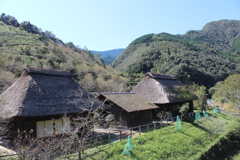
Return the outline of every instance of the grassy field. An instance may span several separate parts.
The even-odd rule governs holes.
[[[116,142],[96,148],[89,149],[84,152],[89,156],[87,159],[112,159],[114,160],[119,159],[140,160],[138,159],[145,160],[143,159],[152,160],[166,159],[169,160],[186,160],[197,159],[203,154],[208,151],[209,148],[216,144],[229,133],[235,131],[239,131],[239,121],[234,117],[226,115],[219,113],[218,115],[212,116],[208,118],[201,118],[200,120],[193,123],[182,122],[182,132],[178,132],[175,126],[171,126],[146,133],[142,135],[132,139],[133,150],[132,148],[130,157],[122,154],[126,144],[126,140]],[[68,156],[69,159],[77,159],[77,153],[72,155]]]

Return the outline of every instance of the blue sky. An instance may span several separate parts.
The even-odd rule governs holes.
[[[64,42],[71,42],[82,47],[86,47],[90,50],[94,50],[101,51],[120,48],[125,48],[135,39],[143,35],[151,33],[158,33],[165,32],[173,34],[183,34],[190,30],[200,30],[206,23],[223,19],[240,20],[240,0],[0,0],[0,13],[3,13],[14,16],[19,22],[28,21],[40,28],[50,31],[53,33]]]

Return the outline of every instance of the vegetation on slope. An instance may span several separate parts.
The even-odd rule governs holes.
[[[231,53],[237,50],[240,51],[236,46],[237,40],[239,38],[240,34],[240,21],[238,20],[222,20],[218,21],[215,21],[207,23],[202,29],[203,30],[195,31],[190,31],[188,32],[184,35],[183,36],[188,38],[202,43],[208,45],[213,48],[227,52]],[[240,45],[240,43],[237,44]]]
[[[199,85],[203,85],[209,88],[213,86],[217,82],[223,80],[228,76],[235,73],[240,73],[240,68],[239,63],[233,62],[230,58],[226,58],[221,52],[208,46],[195,41],[191,40],[179,35],[173,35],[165,33],[158,34],[152,34],[146,35],[137,39],[128,46],[112,64],[113,68],[120,72],[127,72],[136,73],[152,71],[158,73],[169,74],[174,76],[184,84],[188,84],[193,82]],[[237,54],[236,57],[240,57]]]
[[[226,109],[231,110],[235,112],[239,112],[240,110],[240,74],[233,74],[235,75],[231,75],[228,77],[223,81],[218,82],[215,86],[210,89],[210,93],[213,93],[212,98],[214,101],[222,106],[226,106],[223,108]]]
[[[88,90],[92,92],[115,91],[124,90],[124,86],[127,82],[127,79],[122,77],[118,74],[110,67],[105,67],[103,60],[98,57],[92,55],[90,51],[86,49],[81,49],[75,46],[72,42],[64,43],[48,30],[44,32],[36,26],[31,24],[30,22],[24,22],[20,23],[12,16],[2,14],[0,17],[0,69],[1,67],[0,76],[0,92],[4,91],[9,86],[20,76],[22,70],[25,66],[30,67],[60,69],[69,69],[75,80]]]
[[[95,152],[97,153],[93,157],[88,159],[169,159],[167,160],[176,159],[182,160],[189,159],[197,159],[202,157],[217,156],[216,154],[221,154],[220,158],[228,152],[226,144],[221,144],[221,146],[217,146],[223,141],[220,139],[225,138],[230,133],[234,133],[234,135],[238,135],[240,130],[239,129],[239,121],[234,117],[229,116],[219,113],[218,115],[212,116],[208,118],[202,118],[192,124],[183,122],[182,125],[182,132],[178,132],[175,126],[171,126],[146,133],[140,136],[133,138],[132,141],[133,149],[131,149],[131,155],[127,156],[122,154],[126,144],[126,140],[117,142],[101,147],[88,150],[84,152],[90,155]],[[215,150],[216,151],[208,154],[208,150],[215,149],[216,144],[219,151],[220,149],[225,150],[220,152]],[[74,158],[75,154],[70,158]]]

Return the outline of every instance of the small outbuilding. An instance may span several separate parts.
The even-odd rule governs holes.
[[[147,100],[141,97],[134,93],[126,92],[116,92],[114,93],[102,93],[97,97],[100,101],[104,102],[105,106],[107,106],[107,110],[114,115],[115,119],[119,124],[119,125],[127,127],[127,128],[144,123],[152,122],[152,110],[157,109],[158,107]]]
[[[34,68],[24,68],[22,72],[21,77],[15,82],[4,92],[0,96],[2,101],[1,110],[0,116],[6,118],[11,118],[13,126],[11,131],[17,131],[17,130],[29,132],[31,129],[33,132],[33,136],[37,137],[48,136],[54,133],[59,133],[70,132],[66,128],[70,128],[71,120],[68,115],[75,115],[79,113],[86,113],[87,111],[95,109],[101,105],[100,101],[93,96],[82,87],[76,82],[72,79],[71,74],[68,70],[58,70]],[[65,118],[61,118],[65,115],[68,116]]]
[[[159,74],[148,72],[145,76],[132,90],[131,92],[133,92],[144,98],[154,104],[158,106],[160,108],[154,112],[153,113],[153,117],[155,118],[158,112],[163,111],[168,112],[170,116],[175,116],[180,115],[179,110],[182,105],[186,103],[189,103],[189,112],[193,112],[193,100],[199,99],[195,95],[191,94],[176,78],[169,75]]]

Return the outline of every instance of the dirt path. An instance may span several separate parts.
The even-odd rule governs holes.
[[[11,154],[15,154],[17,153],[13,151],[2,146],[0,146],[0,155],[7,155]]]

